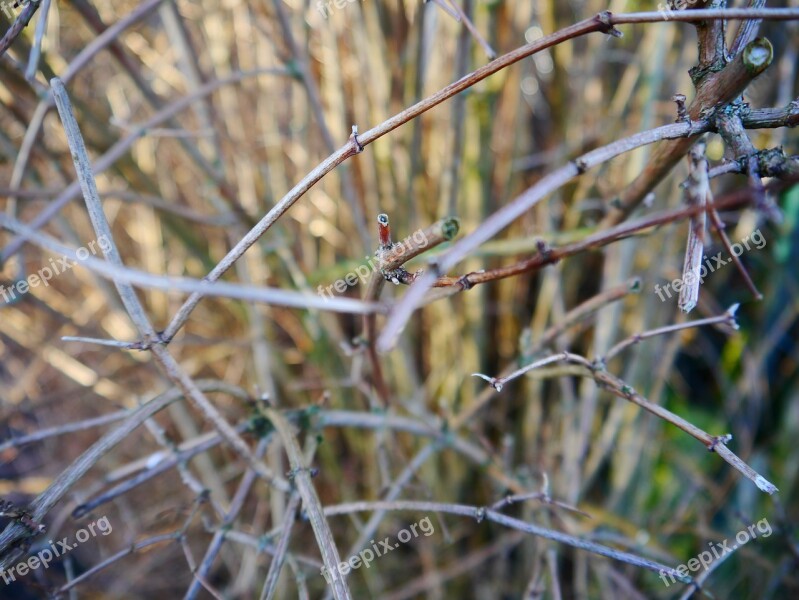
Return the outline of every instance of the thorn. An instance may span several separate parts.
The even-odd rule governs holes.
[[[708,452],[714,452],[717,445],[721,444],[725,445],[732,440],[732,434],[723,434],[725,435],[717,436],[713,437],[711,443],[708,447]]]
[[[437,278],[442,276],[441,268],[439,263],[437,257],[431,257],[428,262],[428,270],[436,276]]]
[[[354,142],[356,147],[356,154],[363,152],[364,148],[361,144],[358,139],[358,125],[352,125],[352,131],[351,138]]]
[[[602,32],[609,35],[613,37],[619,38],[623,37],[623,33],[614,27],[611,22],[612,17],[612,13],[609,11],[603,11],[597,14],[596,18],[603,26]]]
[[[726,312],[730,326],[735,330],[739,330],[739,326],[736,320],[735,316],[740,304],[736,303],[731,305]]]
[[[538,253],[546,257],[551,253],[551,249],[545,240],[541,238],[535,240],[536,249]]]
[[[488,382],[498,393],[503,389],[503,383],[495,378],[479,373],[472,373],[471,375],[481,378]]]
[[[465,274],[458,279],[457,283],[461,288],[462,292],[470,289],[475,285],[468,279],[469,274]]]
[[[691,122],[688,116],[687,111],[685,104],[686,100],[686,95],[679,93],[672,96],[672,100],[676,103],[677,109],[677,118],[674,122],[685,122],[690,125]]]
[[[770,494],[772,494],[779,490],[773,484],[758,474],[754,481],[754,482],[760,490]]]

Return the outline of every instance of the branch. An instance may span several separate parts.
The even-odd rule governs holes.
[[[769,41],[763,37],[750,43],[745,49],[720,71],[710,72],[702,79],[696,83],[696,95],[687,110],[689,119],[694,120],[705,116],[708,111],[720,105],[724,105],[738,98],[752,81],[770,65],[773,57],[773,50]],[[698,138],[694,135],[659,145],[652,155],[643,171],[625,190],[617,201],[613,202],[610,211],[603,220],[602,224],[607,227],[617,224],[629,216],[629,215],[685,155]]]
[[[707,119],[663,126],[636,134],[591,151],[544,177],[521,195],[488,217],[477,229],[454,244],[449,250],[438,257],[432,268],[416,279],[405,297],[390,310],[387,322],[377,342],[377,350],[383,352],[388,351],[394,346],[397,337],[414,310],[421,305],[426,292],[440,281],[438,275],[450,269],[474,250],[531,208],[548,195],[552,193],[589,168],[641,146],[662,140],[695,136],[713,129]],[[764,110],[743,119],[744,125],[751,128],[764,127],[794,126],[799,124],[799,101],[792,101],[785,109]],[[698,214],[690,211],[684,215]],[[742,196],[733,203],[741,202]],[[479,279],[475,273],[475,282]]]
[[[727,448],[726,443],[732,439],[732,435],[713,436],[672,412],[650,401],[636,392],[633,388],[605,370],[601,359],[592,363],[584,357],[567,352],[563,352],[526,366],[511,375],[515,377],[546,364],[559,361],[566,361],[577,364],[582,370],[582,376],[592,378],[602,387],[619,397],[628,400],[681,429],[705,445],[710,452],[714,451],[733,467],[756,484],[761,491],[772,494],[778,491],[776,487],[753,469]],[[497,391],[501,391],[503,383],[511,377],[500,380],[481,374],[475,374],[490,383]],[[613,349],[616,352],[643,337],[643,334],[633,337]],[[651,335],[657,335],[684,328],[682,327],[656,329]],[[721,319],[727,321],[734,318],[734,310],[733,306]],[[706,324],[710,322],[719,322],[720,317],[713,319],[686,325]]]
[[[104,236],[108,245],[102,249],[111,263],[118,267],[122,265],[122,260],[113,238],[109,224],[104,214],[84,142],[73,113],[71,104],[63,84],[57,77],[51,80],[52,90],[64,128],[76,171],[84,196],[88,213],[98,239]],[[163,346],[153,346],[153,354],[166,375],[202,413],[205,418],[260,477],[284,489],[288,487],[285,480],[275,474],[260,460],[255,457],[246,443],[235,430],[222,416],[197,385],[181,368],[169,352]],[[157,335],[135,291],[130,284],[115,281],[115,285],[129,316],[145,340],[156,340]]]
[[[639,147],[664,139],[676,138],[703,133],[708,130],[709,123],[706,119],[687,123],[678,123],[664,126],[632,135],[589,152],[547,175],[522,194],[485,219],[480,226],[457,242],[447,251],[437,257],[435,264],[416,280],[407,294],[389,313],[388,320],[377,342],[378,351],[387,351],[393,347],[397,337],[412,313],[420,304],[426,291],[435,285],[438,275],[451,269],[471,252],[551,194],[588,169]]]
[[[730,49],[730,53],[733,57],[740,53],[743,48],[755,39],[762,20],[760,19],[745,20],[740,24],[732,45]],[[749,9],[761,9],[766,5],[766,0],[749,0],[748,5]]]
[[[271,408],[264,408],[264,415],[272,422],[281,438],[292,468],[292,478],[302,499],[302,503],[305,511],[309,517],[325,566],[330,573],[335,572],[341,561],[331,532],[322,509],[321,503],[311,480],[310,474],[299,447],[288,422],[281,413]],[[338,599],[351,599],[351,594],[343,576],[333,580],[332,585],[334,597]]]
[[[15,21],[0,40],[0,57],[4,54],[22,32],[24,28],[28,25],[33,16],[38,9],[40,4],[40,0],[31,0],[23,9],[20,14],[16,17]]]
[[[312,187],[339,164],[359,153],[369,144],[455,95],[493,74],[517,62],[538,52],[563,42],[593,32],[608,31],[612,28],[598,16],[583,21],[510,52],[471,73],[362,134],[355,131],[348,142],[309,173],[288,192],[228,253],[205,278],[210,281],[216,281],[298,200]],[[186,300],[164,332],[164,342],[169,343],[184,324],[203,296],[197,292]]]
[[[355,314],[367,314],[371,312],[384,312],[386,308],[378,304],[366,304],[359,300],[348,298],[323,298],[315,294],[309,294],[276,288],[262,287],[217,281],[212,283],[194,278],[159,275],[115,264],[92,256],[79,257],[77,251],[44,234],[37,232],[29,226],[0,213],[0,227],[10,230],[19,235],[18,239],[25,240],[57,253],[109,280],[145,288],[158,289],[170,292],[202,293],[210,298],[214,296],[300,308],[337,311]],[[152,340],[139,342],[110,342],[110,344],[141,350],[151,348]]]
[[[54,480],[30,505],[32,516],[36,522],[41,521],[53,506],[95,465],[112,449],[124,440],[140,425],[173,402],[184,396],[179,389],[172,389],[147,402],[135,410],[118,426],[107,433],[86,450],[61,473]],[[21,525],[11,522],[0,535],[0,570],[7,568],[13,561],[14,557],[6,552],[14,543],[29,536],[30,532]],[[222,382],[200,380],[195,383],[202,391],[220,391],[234,395],[239,395],[239,389]],[[286,490],[290,487],[284,481]]]
[[[781,222],[782,214],[776,205],[768,202],[760,175],[757,152],[744,127],[739,113],[746,107],[739,105],[731,105],[718,112],[715,116],[715,121],[720,134],[728,147],[732,151],[734,159],[740,161],[745,166],[750,188],[757,194],[757,206],[776,222]]]
[[[690,218],[682,276],[683,284],[680,289],[678,306],[683,311],[687,313],[694,309],[698,301],[700,285],[700,272],[704,251],[707,217],[707,213],[703,211]],[[689,152],[689,175],[683,185],[685,192],[685,203],[690,206],[704,206],[712,201],[708,175],[708,165],[705,155],[706,143],[702,139]]]
[[[324,507],[324,514],[330,516],[358,512],[384,510],[428,512],[452,514],[476,519],[478,523],[485,520],[573,547],[639,567],[658,573],[664,572],[690,584],[689,579],[680,575],[676,570],[648,559],[546,528],[511,517],[490,508],[466,505],[416,501],[377,501],[375,502],[355,502]]]
[[[415,277],[402,268],[406,262],[428,250],[454,238],[460,229],[459,220],[455,217],[446,217],[411,235],[401,242],[392,243],[389,219],[387,215],[381,213],[378,217],[378,232],[379,246],[375,254],[377,261],[376,269],[372,273],[363,300],[367,305],[377,304],[386,280],[396,283],[410,283]],[[362,336],[365,343],[372,368],[375,387],[384,405],[387,403],[390,395],[382,373],[381,365],[375,348],[376,328],[376,316],[373,312],[364,315]]]

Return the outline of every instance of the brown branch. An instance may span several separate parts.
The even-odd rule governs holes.
[[[738,255],[733,251],[731,242],[725,231],[725,226],[720,217],[715,207],[711,205],[710,215],[714,228],[719,236],[725,249],[743,278],[746,286],[758,301],[763,299],[763,295],[758,290],[747,270],[744,266]],[[799,179],[799,173],[795,176]]]
[[[354,134],[346,144],[327,158],[295,185],[228,253],[205,278],[210,281],[216,281],[298,200],[313,186],[337,166],[362,151],[366,146],[404,124],[491,75],[533,54],[571,39],[594,32],[608,32],[613,29],[601,15],[582,21],[506,54],[388,119],[379,125],[361,134]],[[196,293],[191,295],[180,308],[164,332],[163,341],[168,344],[185,323],[191,313],[202,298],[202,294]]]
[[[689,119],[698,119],[717,106],[726,104],[738,98],[755,77],[764,71],[770,65],[773,55],[773,50],[769,41],[763,37],[750,43],[733,61],[717,72],[708,72],[706,76],[696,83],[696,96],[687,109]],[[694,136],[684,138],[663,143],[657,147],[644,170],[624,191],[618,201],[614,203],[603,221],[604,226],[616,225],[629,215],[685,155],[698,138]]]
[[[662,140],[696,136],[712,129],[707,119],[697,122],[691,121],[664,126],[623,138],[587,153],[543,178],[518,197],[485,219],[481,225],[471,233],[461,239],[437,259],[433,271],[415,279],[414,284],[402,300],[391,309],[385,328],[377,340],[378,351],[387,351],[392,348],[400,331],[413,312],[423,301],[426,292],[436,284],[439,273],[451,268],[466,256],[548,195],[552,193],[589,168],[600,164],[624,153],[647,144]],[[783,109],[757,111],[742,120],[747,128],[788,126],[792,127],[799,123],[799,101],[793,101]]]
[[[724,36],[725,24],[723,20],[708,19],[695,22],[694,25],[697,30],[698,42],[698,64],[694,71],[702,71],[710,69],[717,65],[723,65],[726,59],[725,42]],[[699,0],[688,6],[686,10],[698,10],[705,9],[712,4],[713,0]]]
[[[700,214],[718,209],[732,209],[744,206],[752,201],[751,193],[747,190],[743,190],[714,205],[688,207],[661,212],[596,233],[576,242],[557,247],[543,247],[539,253],[528,259],[503,267],[470,273],[460,276],[442,276],[435,279],[432,286],[438,288],[453,288],[457,291],[467,290],[476,285],[534,271],[580,253],[595,250],[620,240],[639,235],[651,228],[688,219]]]
[[[460,228],[460,222],[458,218],[453,216],[440,219],[423,230],[418,230],[400,242],[394,243],[389,253],[378,253],[379,269],[385,274],[400,267],[412,259],[429,250],[455,238]]]
[[[635,134],[586,153],[547,175],[519,196],[489,216],[472,232],[458,241],[447,251],[437,258],[435,265],[419,277],[406,295],[390,312],[386,325],[378,338],[377,345],[379,351],[387,351],[392,348],[399,333],[415,309],[420,305],[427,290],[436,285],[437,277],[453,267],[475,249],[507,226],[517,218],[535,206],[548,195],[554,192],[588,169],[636,148],[665,139],[676,138],[703,133],[708,130],[709,121],[671,124]]]

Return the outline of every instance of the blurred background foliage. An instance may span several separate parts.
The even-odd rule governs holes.
[[[491,465],[522,487],[577,507],[591,518],[535,501],[513,504],[507,513],[675,566],[765,517],[775,533],[744,545],[714,570],[704,585],[717,598],[783,598],[796,596],[799,403],[799,277],[799,187],[780,193],[784,222],[772,224],[752,209],[723,214],[732,242],[760,229],[767,243],[741,258],[765,298],[757,303],[732,265],[708,275],[690,318],[653,291],[681,274],[687,223],[672,224],[535,272],[480,286],[416,312],[396,350],[381,358],[392,396],[388,412],[443,426],[490,394],[489,404],[454,432],[484,450]],[[353,123],[363,132],[489,61],[474,37],[435,3],[362,0],[330,3],[217,0],[162,2],[88,61],[67,86],[90,153],[95,160],[163,107],[196,93],[174,118],[149,128],[96,179],[125,264],[154,273],[203,277],[252,224],[349,136]],[[397,239],[453,213],[466,233],[549,172],[588,149],[675,120],[674,93],[693,94],[688,69],[697,62],[695,29],[686,23],[623,26],[623,39],[594,34],[565,43],[508,68],[371,144],[316,185],[254,246],[225,279],[315,293],[371,257],[376,247],[375,216],[387,212]],[[170,387],[146,353],[61,341],[66,334],[135,341],[136,334],[111,284],[78,267],[0,308],[0,436],[2,440],[136,406]],[[433,517],[436,535],[416,539],[348,578],[355,597],[513,598],[674,598],[686,591],[683,585],[664,586],[656,574],[493,525],[444,515]],[[352,351],[362,324],[357,316],[205,298],[170,348],[191,377],[226,381],[287,410],[311,406],[369,412],[375,404],[363,353]],[[59,116],[37,110],[51,76],[62,75],[81,50],[140,3],[72,1],[52,3],[36,79],[23,79],[37,18],[0,62],[0,181],[6,213],[30,222],[75,178]],[[505,496],[509,487],[484,464],[412,434],[329,426],[319,432],[315,484],[324,505],[381,498],[402,473],[401,498],[488,506]],[[642,341],[610,362],[607,368],[645,396],[713,434],[732,433],[731,449],[781,489],[771,498],[682,431],[576,377],[551,369],[520,378],[496,394],[471,373],[494,374],[564,348],[594,358],[633,333],[722,312],[739,301],[739,331],[698,327]],[[532,210],[462,263],[461,273],[510,264],[535,252],[538,238],[555,245],[591,234],[610,202],[647,162],[647,146],[589,171]],[[136,539],[176,529],[196,499],[174,468],[91,512],[109,517],[114,534],[93,540],[70,555],[73,577]],[[463,0],[462,8],[498,55],[601,11],[653,10],[653,2]],[[193,581],[182,548],[174,542],[129,555],[78,586],[89,597],[179,597]],[[0,495],[30,500],[99,436],[95,427],[0,452]],[[140,428],[93,469],[47,519],[53,540],[82,526],[69,513],[100,491],[147,468],[145,458],[163,449],[152,429]],[[752,107],[784,106],[797,96],[799,31],[793,23],[764,23],[760,30],[775,46],[774,64],[746,92]],[[270,559],[254,547],[229,541],[207,580],[227,598],[257,598]],[[259,484],[231,528],[256,540],[275,541],[287,496]],[[229,503],[245,467],[231,451],[217,446],[186,464],[222,506]],[[530,354],[532,344],[570,309],[636,276],[641,288],[564,332],[547,351]],[[195,439],[211,429],[190,406],[177,402],[155,418],[171,444]],[[44,230],[76,247],[95,237],[79,198],[49,222]],[[301,563],[283,571],[278,596],[296,597],[299,577],[312,597],[321,597],[325,584],[317,569]],[[2,266],[5,286],[45,265],[51,255],[28,244]],[[183,300],[182,295],[142,289],[140,296],[156,326],[164,328]],[[35,598],[68,578],[60,564],[0,592]],[[682,204],[682,163],[638,214]],[[752,131],[755,147],[799,152],[795,130]],[[366,517],[329,519],[344,560]],[[231,422],[247,422],[253,406],[228,394],[211,396]],[[211,520],[188,528],[187,543],[198,561],[218,524]],[[310,526],[297,522],[289,551],[319,559]],[[378,527],[381,540],[425,515],[391,512]],[[745,176],[727,175],[712,181],[716,198],[746,186]],[[280,446],[272,443],[266,457],[279,473],[289,469]],[[726,158],[719,136],[710,135],[707,154],[713,165]],[[25,135],[38,118],[42,129],[23,156]],[[399,298],[406,290],[389,285],[382,298]],[[357,284],[344,294],[359,299],[365,287]],[[197,93],[210,82],[223,82],[211,93]],[[708,257],[723,249],[713,236]]]

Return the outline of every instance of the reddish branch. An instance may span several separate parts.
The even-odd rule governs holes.
[[[709,119],[668,125],[631,135],[586,153],[547,175],[519,196],[489,216],[472,232],[458,241],[447,251],[440,256],[430,271],[421,275],[399,303],[391,309],[387,322],[377,341],[378,351],[388,351],[393,347],[400,332],[415,309],[421,305],[426,292],[436,284],[437,277],[452,268],[483,243],[487,241],[541,201],[587,170],[635,148],[666,139],[677,139],[698,135],[712,129]],[[754,128],[775,126],[778,122],[760,112],[755,119],[745,118],[745,126]],[[780,110],[779,114],[787,119],[795,111],[799,111],[799,103],[791,102],[788,112]]]
[[[389,219],[386,214],[381,214],[377,217],[379,246],[375,254],[377,265],[371,276],[364,298],[378,299],[386,281],[409,284],[415,276],[409,273],[402,267],[406,262],[426,251],[454,238],[459,230],[459,220],[454,217],[446,217],[417,232],[398,243],[392,243]],[[387,403],[390,394],[382,373],[380,361],[375,348],[376,328],[376,314],[364,314],[363,327],[363,338],[372,368],[373,383],[382,403]]]
[[[554,248],[543,246],[539,249],[539,253],[525,260],[503,267],[475,272],[459,276],[441,276],[434,281],[433,287],[452,287],[460,291],[469,289],[473,286],[534,271],[580,253],[595,250],[620,240],[638,235],[654,227],[685,220],[702,213],[717,209],[728,209],[739,208],[751,202],[752,196],[751,191],[743,190],[732,195],[721,201],[709,206],[692,206],[674,210],[661,212],[602,231],[589,236],[582,240]]]

